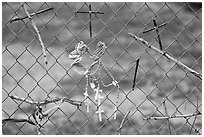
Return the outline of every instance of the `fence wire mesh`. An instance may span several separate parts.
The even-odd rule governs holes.
[[[2,127],[2,134],[202,134],[202,93],[202,80],[201,76],[202,70],[202,3],[121,3],[98,3],[81,3],[51,3],[11,3],[3,2],[2,7]],[[200,74],[200,78],[166,57],[166,54],[181,62],[191,69]],[[160,54],[145,46],[141,38],[164,53]],[[140,41],[134,39],[127,34],[132,33],[139,37]],[[39,33],[36,33],[35,24]],[[44,58],[48,61],[46,66]],[[39,42],[40,36],[43,43]],[[44,53],[42,47],[44,43]],[[90,73],[92,68],[94,72]]]

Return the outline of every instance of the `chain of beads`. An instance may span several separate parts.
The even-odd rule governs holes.
[[[102,117],[101,113],[105,112],[101,109],[101,99],[104,97],[101,95],[102,91],[100,88],[99,79],[104,87],[114,86],[117,87],[118,90],[117,91],[115,108],[114,109],[114,119],[116,119],[116,114],[119,97],[119,86],[118,82],[117,82],[109,71],[104,65],[101,60],[102,55],[104,54],[107,47],[102,41],[98,42],[97,45],[96,50],[91,54],[90,58],[91,58],[95,61],[90,65],[89,69],[86,69],[82,63],[80,62],[82,59],[82,54],[85,54],[87,51],[89,54],[89,48],[85,45],[83,41],[80,41],[75,47],[75,49],[69,54],[69,58],[73,60],[74,60],[72,64],[71,65],[74,69],[76,71],[80,74],[85,74],[86,80],[86,85],[84,95],[84,102],[87,108],[87,112],[89,112],[89,107],[90,101],[88,93],[88,87],[92,87],[91,88],[95,93],[95,99],[97,102],[97,109],[96,113],[98,113],[99,117],[99,121],[102,121]],[[108,76],[112,79],[112,83],[105,85],[101,77],[101,69],[103,69]],[[98,72],[98,76],[97,77],[95,76]],[[96,66],[96,68],[94,71],[94,66]],[[93,73],[92,71],[93,69]]]

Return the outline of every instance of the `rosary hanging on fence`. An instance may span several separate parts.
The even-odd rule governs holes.
[[[85,45],[83,41],[80,41],[75,47],[75,49],[69,54],[69,58],[73,60],[73,62],[71,65],[71,66],[74,70],[80,74],[81,74],[85,75],[86,79],[86,86],[84,96],[84,102],[87,108],[87,112],[89,112],[90,98],[88,92],[88,87],[90,87],[94,92],[95,96],[95,100],[97,103],[97,110],[96,112],[99,116],[99,121],[102,121],[102,117],[101,113],[105,112],[101,108],[101,101],[104,97],[102,95],[103,90],[100,88],[100,84],[106,87],[112,86],[117,87],[117,93],[116,97],[117,99],[115,104],[114,113],[114,119],[116,119],[116,114],[119,96],[119,86],[118,82],[117,82],[109,71],[104,65],[101,60],[102,55],[104,54],[107,47],[104,42],[99,41],[96,46],[96,50],[91,54],[87,45]],[[81,62],[83,53],[84,54],[86,53],[90,53],[91,56],[90,57],[94,62],[88,67],[90,68],[85,68],[83,64]],[[102,69],[104,70],[107,75],[111,78],[112,82],[109,84],[105,85],[101,77],[101,73]]]

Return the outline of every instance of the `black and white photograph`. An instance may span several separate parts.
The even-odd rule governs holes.
[[[73,2],[2,2],[2,127],[2,135],[202,135],[202,2],[142,2],[132,1],[128,2],[122,1],[115,2],[107,1],[102,2],[94,1],[85,1]]]

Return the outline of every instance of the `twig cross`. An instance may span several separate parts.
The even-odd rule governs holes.
[[[102,12],[96,11],[92,11],[91,5],[89,5],[89,11],[78,11],[74,13],[88,13],[89,15],[90,20],[89,21],[90,37],[92,37],[92,25],[91,24],[92,14],[98,15],[96,14],[105,14]]]

